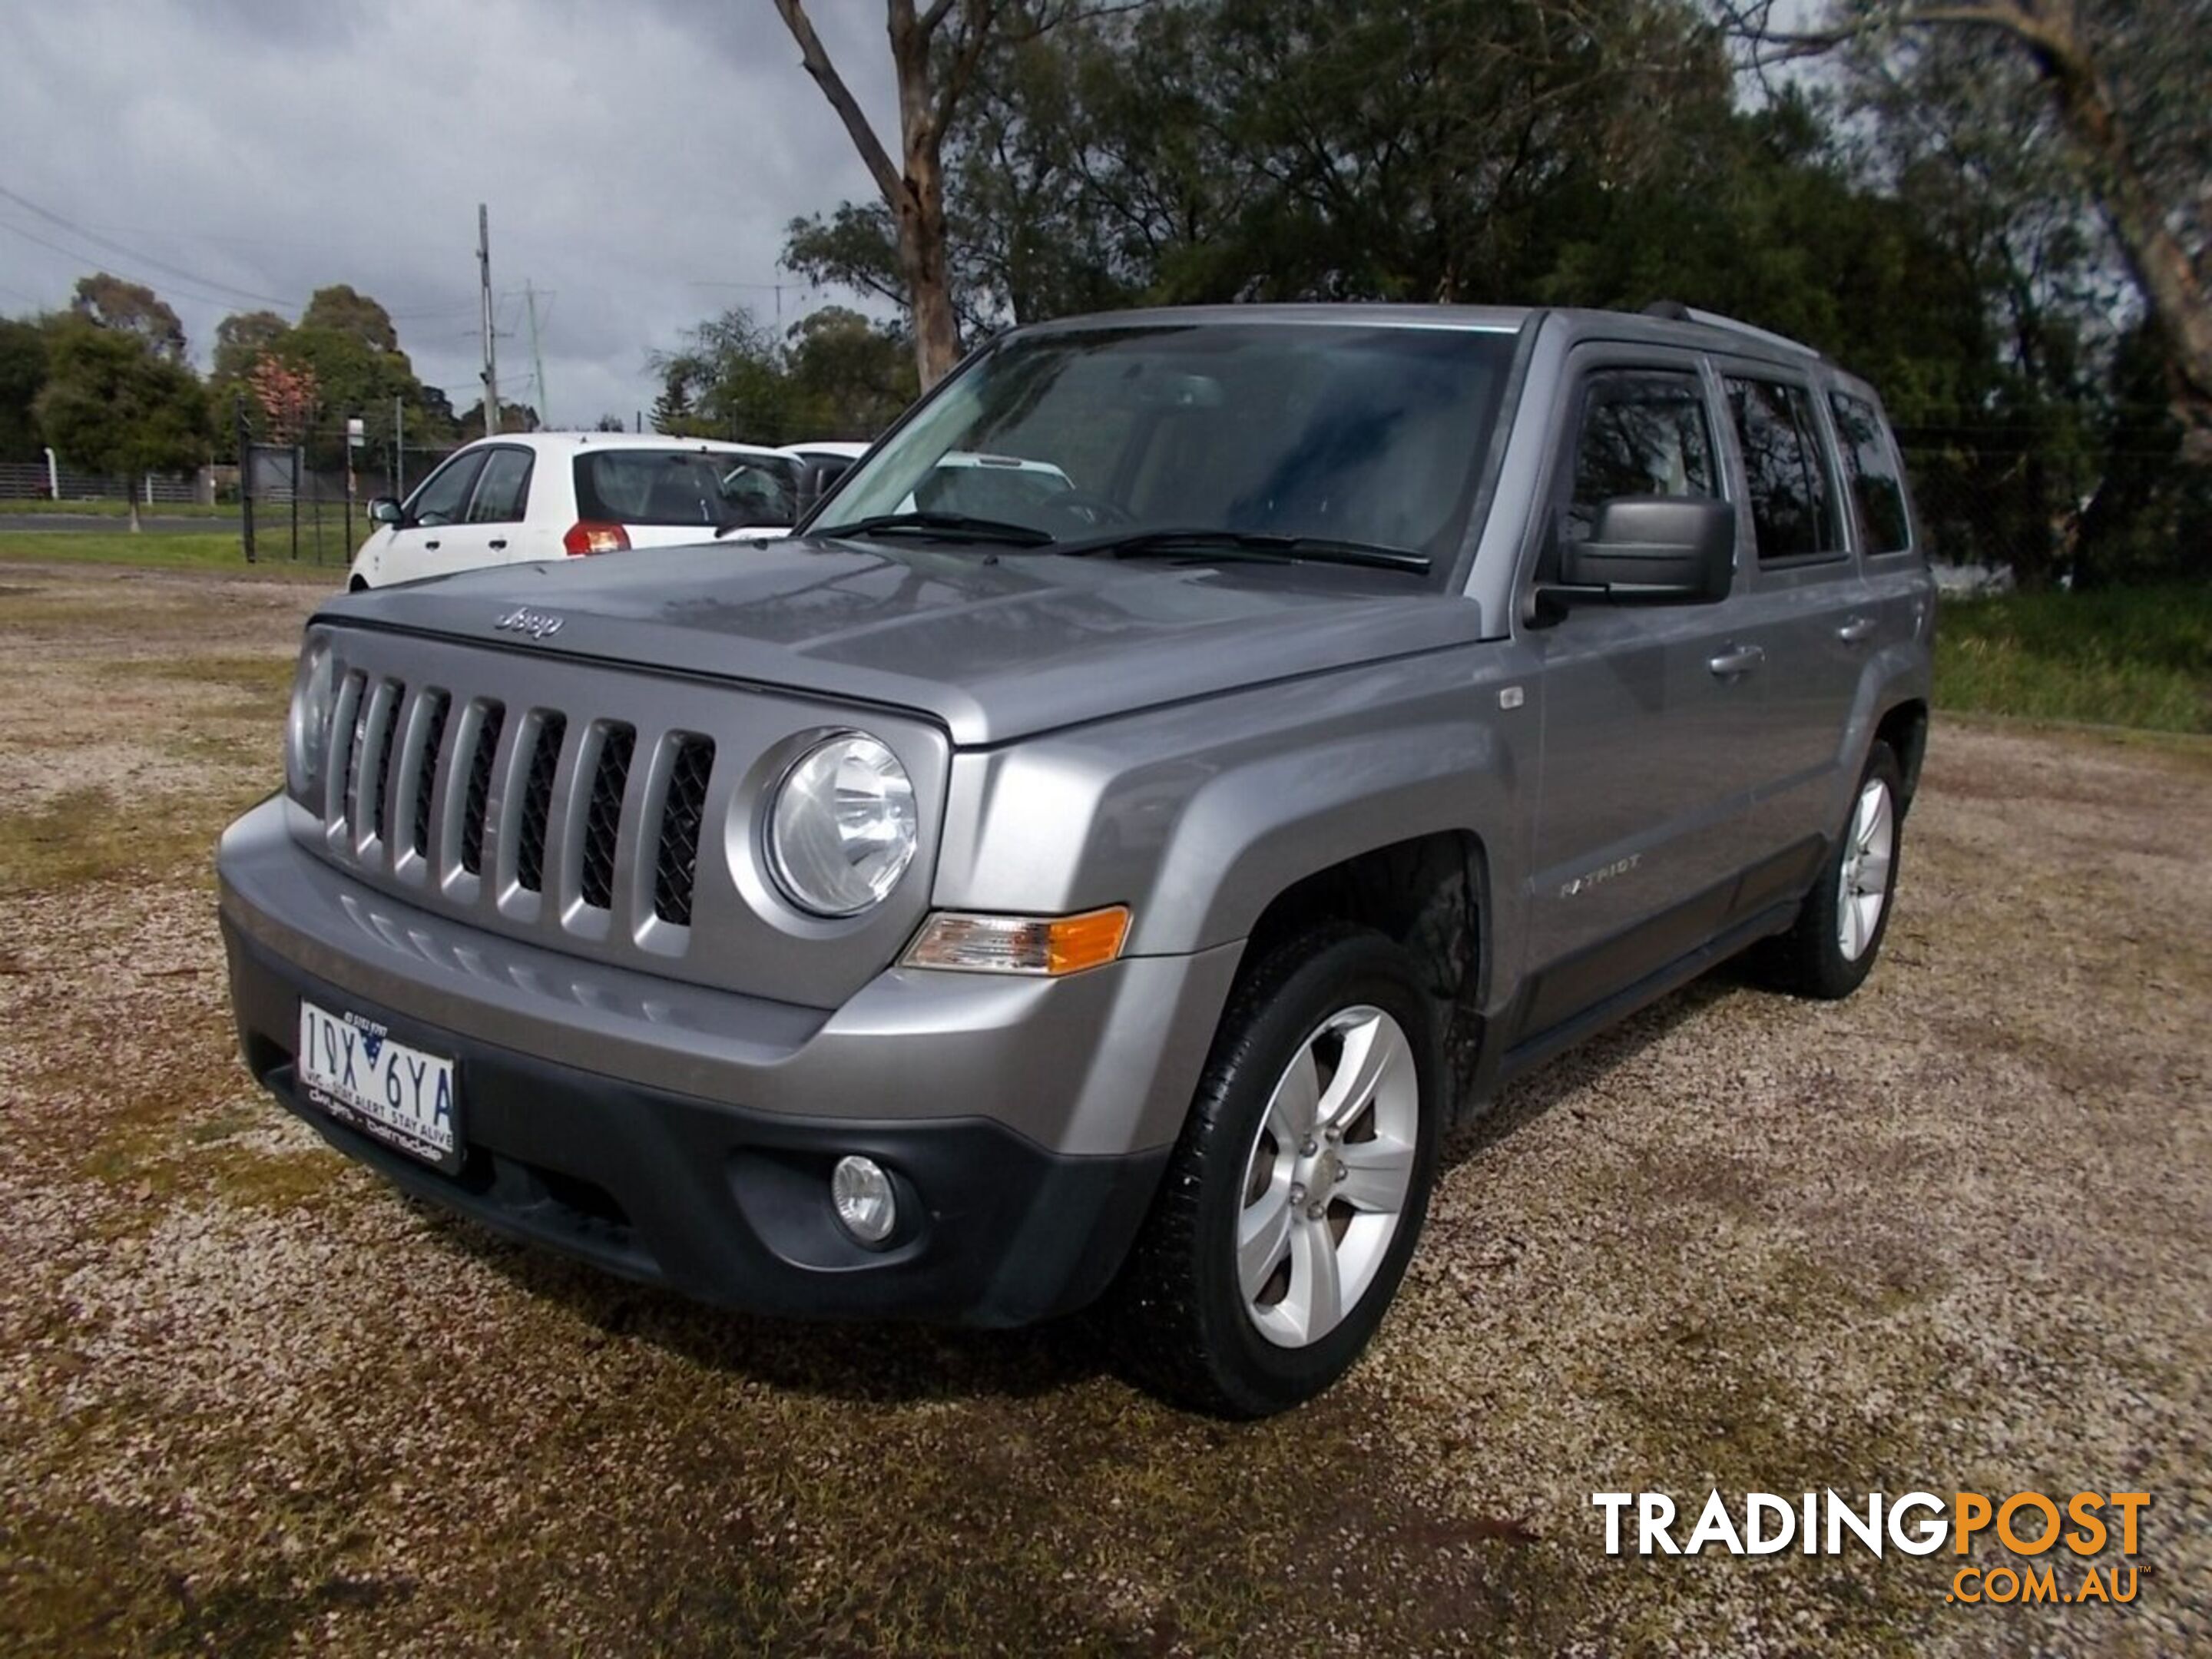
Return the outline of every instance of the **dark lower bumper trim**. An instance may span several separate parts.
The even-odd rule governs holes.
[[[732,1307],[786,1316],[916,1318],[993,1326],[1017,1325],[1075,1310],[1101,1293],[1119,1267],[1165,1166],[1167,1148],[1121,1157],[1060,1157],[988,1119],[861,1120],[799,1117],[681,1096],[536,1058],[399,1016],[290,966],[226,923],[224,932],[242,1052],[256,1079],[336,1147],[409,1192],[510,1236],[582,1258],[617,1273]],[[384,1022],[398,1041],[455,1060],[467,1158],[448,1176],[333,1120],[299,1093],[293,1055],[301,997]],[[830,1167],[847,1153],[866,1154],[891,1171],[902,1197],[901,1226],[878,1250],[861,1247],[836,1227],[827,1201]]]

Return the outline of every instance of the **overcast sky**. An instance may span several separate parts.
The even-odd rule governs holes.
[[[178,311],[202,367],[226,313],[268,307],[294,317],[315,287],[347,282],[387,306],[419,375],[462,404],[479,396],[475,251],[477,203],[490,207],[501,392],[574,426],[651,404],[646,353],[732,301],[773,317],[781,279],[784,316],[852,296],[798,289],[776,265],[787,221],[873,189],[836,118],[803,69],[770,0],[62,0],[10,7],[0,41],[0,311],[12,315],[64,305],[76,276],[100,268],[150,284]],[[894,97],[878,0],[814,0],[810,15],[860,97],[888,137]],[[546,395],[533,389],[522,289],[537,287]]]

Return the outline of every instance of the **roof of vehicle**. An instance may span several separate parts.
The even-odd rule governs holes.
[[[1497,333],[1517,333],[1534,319],[1555,318],[1578,333],[1801,362],[1828,362],[1816,349],[1746,322],[1666,302],[1641,313],[1590,308],[1442,305],[1350,301],[1177,307],[1092,313],[1027,325],[1015,331],[1024,335],[1128,327],[1188,326],[1231,323],[1317,325],[1356,323],[1382,327],[1441,329]]]
[[[781,453],[803,459],[816,455],[830,455],[844,458],[856,459],[865,453],[872,446],[869,442],[837,440],[822,440],[787,444],[781,447]]]
[[[540,431],[498,434],[495,438],[474,440],[466,448],[489,441],[530,448],[541,453],[611,449],[619,450],[686,451],[788,460],[788,455],[773,447],[653,434],[613,433],[593,431]]]

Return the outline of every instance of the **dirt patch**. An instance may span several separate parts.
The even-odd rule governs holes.
[[[289,655],[313,594],[266,583],[40,570],[32,623],[0,607],[13,690],[0,713],[0,1645],[27,1651],[1217,1651],[1279,1644],[1351,1653],[1715,1650],[2174,1652],[2212,1644],[2212,1505],[2202,1425],[2212,1419],[2212,1156],[2204,1025],[2212,1008],[2212,896],[2200,844],[2212,817],[2212,746],[1942,723],[1907,838],[1903,890],[1884,965],[1851,1002],[1815,1007],[1711,978],[1527,1080],[1455,1148],[1408,1283],[1374,1353],[1338,1391],[1291,1419],[1237,1429],[1170,1413],[1123,1385],[1083,1325],[1005,1335],[797,1327],[717,1314],[515,1248],[398,1198],[258,1096],[235,1061],[206,871],[208,839],[241,800],[271,785]],[[1799,1491],[2147,1489],[2142,1595],[2123,1610],[1947,1607],[1949,1559],[1607,1559],[1594,1491]]]

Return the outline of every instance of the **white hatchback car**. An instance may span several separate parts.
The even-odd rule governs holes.
[[[349,586],[356,590],[483,566],[704,541],[738,527],[759,535],[781,534],[793,522],[799,465],[788,454],[762,447],[659,435],[570,432],[506,434],[466,445],[439,466],[402,502],[382,497],[368,504],[376,527],[355,556]]]

